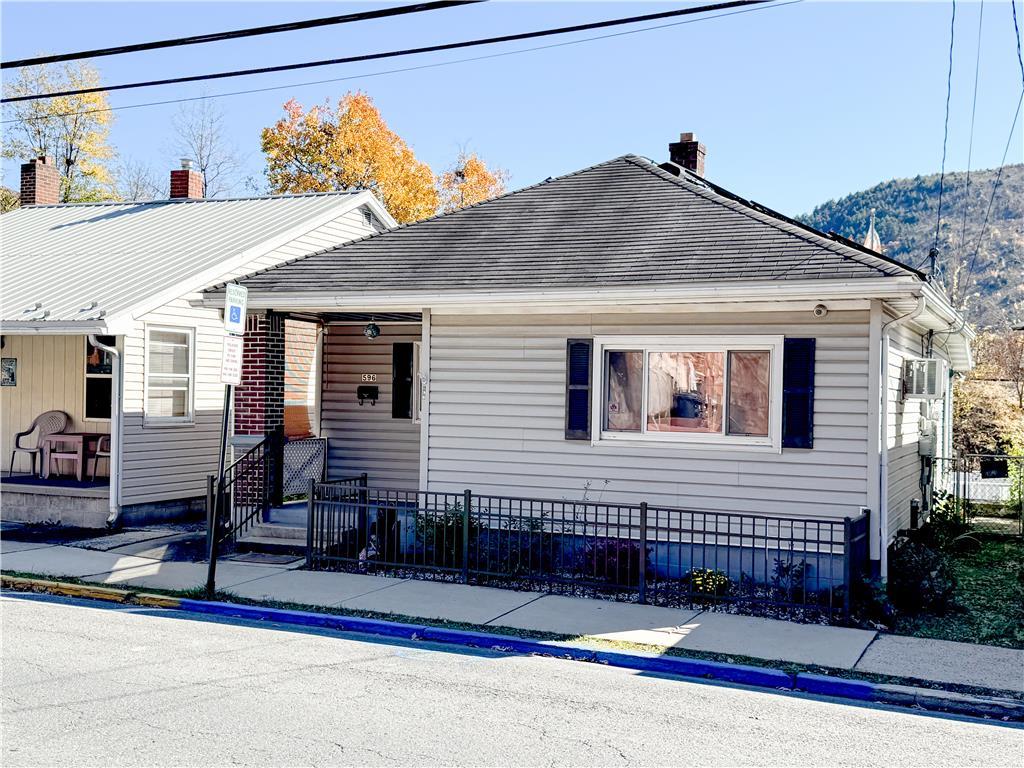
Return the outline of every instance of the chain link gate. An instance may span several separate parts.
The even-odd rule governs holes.
[[[953,458],[933,458],[933,505],[948,499],[956,513],[976,532],[1000,535],[1024,536],[1024,457],[1001,454],[971,454]]]

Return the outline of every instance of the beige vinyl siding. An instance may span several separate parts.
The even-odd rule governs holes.
[[[35,417],[48,410],[61,410],[69,414],[71,420],[66,431],[110,432],[110,422],[106,420],[84,420],[85,357],[86,336],[80,335],[58,336],[27,336],[5,335],[2,357],[17,359],[17,387],[0,387],[0,437],[2,441],[2,469],[6,472],[10,467],[11,454],[15,434],[28,428]],[[31,468],[31,459],[27,454],[19,453],[14,464],[14,472],[28,472]],[[105,460],[100,463],[98,474],[103,476],[109,469]]]
[[[381,324],[381,337],[371,341],[362,334],[362,325],[330,325],[324,338],[323,387],[321,394],[321,437],[328,437],[330,477],[348,477],[366,472],[372,485],[387,488],[414,489],[418,486],[419,472],[420,425],[409,419],[392,418],[392,345],[396,342],[420,341],[420,326]],[[359,405],[356,393],[362,374],[376,374],[381,398],[376,405]]]
[[[130,334],[125,337],[124,388],[123,482],[121,503],[125,505],[200,497],[206,494],[206,476],[216,471],[224,392],[220,377],[223,326],[219,310],[192,306],[185,296],[141,317]],[[161,426],[144,424],[145,324],[191,329],[195,332],[194,423],[189,425]],[[230,280],[372,232],[364,223],[360,208],[345,214],[264,256],[226,274],[214,282]]]
[[[596,315],[586,314],[479,316],[443,314],[432,312],[428,473],[430,489],[577,499],[632,500],[709,510],[806,515],[855,516],[867,501],[868,312],[831,312],[825,320],[814,320],[809,313],[718,314],[705,313]],[[566,338],[616,335],[731,335],[776,334],[817,338],[814,449],[774,452],[654,444],[641,446],[605,442],[598,445],[564,439],[564,402]]]

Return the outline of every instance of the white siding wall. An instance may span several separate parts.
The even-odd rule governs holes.
[[[362,326],[330,325],[324,338],[323,387],[321,394],[320,436],[328,438],[330,477],[348,477],[366,472],[372,485],[387,488],[414,489],[419,485],[420,425],[409,419],[392,418],[392,345],[396,342],[420,341],[420,326],[381,324],[382,335],[371,342],[362,333]],[[376,405],[359,405],[356,393],[363,373],[376,374],[381,398]]]
[[[814,320],[808,312],[737,315],[700,313],[676,314],[461,316],[440,314],[432,313],[428,473],[430,489],[565,498],[580,498],[589,482],[589,498],[611,500],[637,494],[651,502],[713,510],[854,517],[867,502],[868,382],[868,312],[831,312],[825,320]],[[608,443],[598,445],[564,440],[564,387],[566,338],[617,335],[764,334],[817,338],[814,449],[775,453],[655,445],[639,447]]]
[[[125,352],[123,466],[122,505],[200,497],[205,494],[206,475],[216,471],[217,455],[224,392],[219,380],[223,328],[219,310],[192,307],[185,296],[139,318],[132,333],[125,336]],[[194,425],[168,427],[144,426],[144,328],[146,323],[190,328],[195,331],[196,355],[194,412]],[[231,271],[212,282],[227,281],[373,232],[364,223],[361,208],[341,216],[242,268]]]
[[[887,384],[888,406],[887,410],[888,480],[888,534],[890,541],[900,529],[909,528],[911,519],[910,510],[911,499],[924,499],[921,483],[921,459],[918,452],[921,418],[924,413],[935,418],[939,435],[943,434],[942,418],[944,410],[942,402],[917,399],[902,399],[902,366],[905,359],[924,357],[922,334],[909,327],[897,327],[890,335]],[[942,356],[936,349],[932,356]]]

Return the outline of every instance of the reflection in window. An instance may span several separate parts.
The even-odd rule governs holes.
[[[643,399],[643,351],[616,351],[606,352],[605,421],[605,429],[609,431],[641,431],[642,425]]]
[[[647,417],[647,431],[654,432],[721,433],[723,424],[724,353],[720,352],[651,352],[649,356],[649,383]]]
[[[729,435],[767,436],[769,429],[769,382],[770,378],[769,351],[730,351],[729,356]]]

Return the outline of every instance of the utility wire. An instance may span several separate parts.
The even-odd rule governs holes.
[[[291,64],[146,81],[3,98],[0,103],[8,103],[93,93],[229,78],[351,63],[473,47],[563,34],[707,12],[766,3],[770,0],[731,0],[727,2],[692,7],[650,14],[556,28],[407,49]]]
[[[934,239],[933,244],[933,250],[937,250],[940,231],[946,157],[947,153],[949,120],[950,111],[951,79],[953,67],[953,58],[955,34],[956,0],[952,0],[952,16],[950,26],[949,60],[947,78],[947,91],[945,105],[945,117],[942,160],[940,178],[938,204]]]
[[[691,19],[556,43],[478,56],[335,78],[219,93],[108,107],[50,115],[31,116],[0,121],[0,125],[33,120],[47,120],[65,117],[173,104],[293,89],[315,85],[328,84],[443,67],[465,63],[469,63],[546,50],[664,29],[730,16],[765,10],[800,3],[805,0],[788,0],[782,2],[739,9]]]
[[[68,53],[5,61],[0,64],[0,69],[31,66],[159,49],[206,43],[335,25],[380,18],[386,18],[476,3],[486,0],[438,0],[434,2],[427,2],[376,10],[229,31],[205,34]]]
[[[987,232],[988,223],[996,194],[1001,182],[1002,173],[1005,167],[1008,154],[1016,129],[1018,119],[1020,115],[1022,104],[1024,104],[1024,90],[1022,90],[1015,109],[1013,121],[1000,165],[993,183],[980,233],[976,242],[967,274],[963,282],[963,289],[961,293],[961,304],[966,301],[968,285],[973,274],[980,248]]]
[[[1024,59],[1021,52],[1021,40],[1015,5],[1015,0],[1011,0],[1017,57],[1021,73],[1022,85],[1022,91],[1017,104],[1003,156],[993,183],[983,222],[968,269],[967,275],[963,283],[962,301],[966,301],[967,288],[973,274],[980,248],[985,237],[994,199],[1001,181],[1002,174],[1014,135],[1024,99]]]
[[[984,0],[981,0],[979,11],[975,74],[973,90],[972,105],[965,187],[961,236],[958,250],[962,258],[965,241],[968,215],[971,175],[971,168],[973,149],[973,137],[974,133],[981,51],[983,17],[984,13]]]

